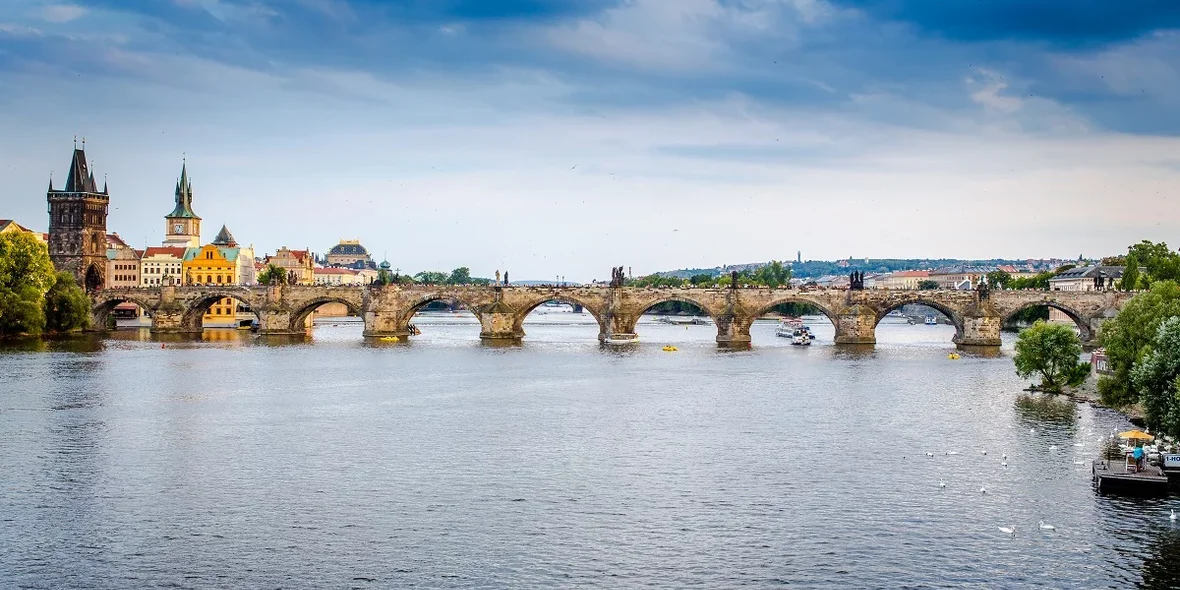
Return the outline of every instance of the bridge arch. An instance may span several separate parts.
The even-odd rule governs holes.
[[[955,328],[956,332],[954,339],[957,343],[963,337],[965,322],[961,313],[948,305],[929,297],[917,295],[910,297],[906,297],[900,300],[892,301],[876,310],[877,314],[873,325],[874,330],[889,313],[906,305],[921,305],[935,309],[950,319]]]
[[[402,316],[398,321],[399,327],[407,329],[412,319],[422,308],[431,303],[439,301],[455,304],[462,304],[482,325],[483,317],[478,305],[475,301],[458,293],[442,291],[444,292],[434,292],[422,295],[410,301],[406,306]]]
[[[523,334],[523,324],[530,313],[543,304],[552,301],[563,303],[573,306],[580,306],[594,317],[599,327],[600,334],[606,333],[608,328],[604,321],[604,314],[594,305],[576,296],[561,294],[555,294],[551,296],[541,296],[528,302],[518,310],[514,323],[514,328],[517,333]]]
[[[776,298],[754,309],[752,313],[742,319],[747,325],[751,324],[756,320],[776,307],[786,304],[797,304],[806,305],[817,308],[833,325],[838,325],[838,320],[836,314],[821,302],[803,296],[795,295],[789,295]]]
[[[107,293],[97,295],[91,308],[91,314],[92,328],[98,330],[105,330],[108,317],[118,305],[127,302],[134,303],[144,310],[154,315],[156,302],[137,294],[121,293]]]
[[[1052,300],[1039,300],[1024,303],[1004,315],[1001,322],[1001,326],[1005,325],[1016,315],[1030,308],[1045,307],[1056,309],[1067,315],[1079,330],[1082,342],[1089,342],[1093,340],[1094,336],[1089,316],[1068,305]]]
[[[181,320],[181,325],[186,331],[199,332],[203,330],[203,317],[212,305],[223,299],[231,299],[245,305],[261,324],[263,316],[258,308],[258,302],[254,301],[248,291],[224,290],[203,292],[198,296],[190,299]]]
[[[323,305],[331,303],[338,303],[344,305],[350,314],[363,317],[363,312],[362,305],[356,301],[344,297],[332,296],[322,296],[314,298],[303,303],[290,315],[290,331],[295,332],[307,329],[309,316],[317,309]]]

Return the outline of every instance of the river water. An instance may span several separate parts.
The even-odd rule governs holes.
[[[673,326],[642,319],[639,346],[622,350],[601,349],[590,317],[545,308],[529,317],[523,346],[481,346],[473,317],[460,314],[422,314],[416,322],[425,333],[410,344],[363,343],[357,322],[320,323],[309,343],[271,342],[237,331],[208,331],[203,338],[160,342],[143,333],[122,330],[111,338],[5,344],[0,358],[0,588],[695,587],[776,586],[861,588],[978,587],[1176,587],[1180,582],[1180,526],[1167,519],[1177,500],[1134,500],[1097,496],[1089,485],[1089,465],[1105,435],[1128,424],[1112,412],[1022,393],[1007,346],[1000,354],[948,360],[953,327],[883,323],[870,351],[832,346],[832,326],[815,317],[816,345],[796,348],[774,335],[774,322],[755,324],[752,351],[717,350],[712,326]],[[1040,519],[1057,526],[1051,533],[1038,530]],[[1015,538],[997,530],[1015,525]]]

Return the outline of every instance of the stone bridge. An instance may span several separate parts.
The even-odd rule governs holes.
[[[409,325],[416,312],[431,301],[462,304],[481,322],[481,338],[514,340],[524,337],[523,321],[531,311],[548,300],[580,305],[598,321],[600,340],[634,338],[637,319],[653,306],[670,300],[695,304],[713,319],[717,329],[717,343],[731,345],[749,344],[751,323],[778,305],[788,303],[807,304],[818,308],[834,324],[837,344],[874,344],[876,326],[889,312],[907,304],[924,304],[948,316],[956,328],[955,343],[968,346],[999,346],[1001,326],[1013,315],[1029,307],[1046,306],[1059,309],[1075,321],[1086,344],[1093,344],[1102,321],[1114,316],[1132,294],[1123,292],[993,291],[986,297],[975,291],[937,290],[816,290],[777,288],[687,288],[462,286],[286,286],[202,286],[108,289],[94,293],[93,326],[106,326],[106,317],[120,302],[135,302],[152,316],[152,330],[161,333],[201,332],[203,314],[217,299],[233,298],[248,306],[259,318],[261,334],[304,335],[310,330],[313,310],[328,302],[340,303],[364,319],[365,337],[409,336]]]

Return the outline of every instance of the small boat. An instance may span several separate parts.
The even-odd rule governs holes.
[[[962,357],[957,353],[951,352],[953,353],[948,354],[948,359],[951,360],[958,360]]]
[[[797,318],[784,318],[776,329],[776,336],[788,338],[792,338],[797,330],[804,328],[804,325],[801,319]]]
[[[380,341],[387,342],[396,342],[400,341],[400,338],[396,336],[386,336],[388,337],[384,337],[380,338]]]
[[[925,322],[924,320],[925,325],[937,325],[937,320],[935,316],[932,314],[925,316]]]
[[[639,341],[638,336],[633,334],[627,335],[618,334],[606,337],[603,342],[610,345],[624,345],[636,343]]]
[[[678,348],[674,346],[670,345],[667,345],[662,348],[663,351],[668,352],[674,352],[678,351]]]
[[[798,346],[811,346],[812,340],[807,331],[803,329],[799,329],[793,334],[791,344]]]

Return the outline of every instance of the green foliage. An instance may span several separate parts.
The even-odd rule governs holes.
[[[1134,253],[1126,255],[1125,261],[1127,265],[1125,268],[1119,285],[1122,290],[1128,291],[1137,290],[1140,276],[1139,267],[1140,266],[1138,258]]]
[[[89,327],[90,323],[89,307],[91,302],[85,292],[77,283],[72,273],[65,271],[57,273],[54,284],[45,295],[44,302],[44,318],[46,331],[58,333],[79,330]]]
[[[33,335],[40,334],[45,323],[43,304],[43,297],[41,291],[29,284],[15,289],[0,287],[0,336]]]
[[[1050,314],[1049,307],[1045,306],[1032,306],[1019,311],[1011,316],[1010,321],[1025,324],[1031,324],[1039,320],[1048,321]]]
[[[1133,256],[1137,262],[1136,266],[1142,266],[1146,274],[1146,280],[1149,284],[1162,280],[1180,281],[1180,254],[1169,249],[1165,242],[1155,243],[1144,239],[1139,243],[1128,247],[1127,266],[1131,266],[1131,257]]]
[[[414,275],[414,279],[417,283],[437,285],[447,284],[450,274],[448,273],[436,271],[423,271]]]
[[[45,245],[29,234],[21,232],[0,233],[0,336],[27,335],[40,334],[44,327],[45,321],[43,305],[43,294],[54,283],[54,270]]]
[[[469,267],[459,267],[449,273],[438,271],[423,271],[404,279],[399,276],[396,281],[400,284],[417,283],[436,285],[487,285],[493,283],[491,279],[471,277]]]
[[[939,284],[937,281],[929,279],[920,281],[917,285],[919,290],[936,290],[939,288]]]
[[[1081,342],[1072,329],[1064,325],[1038,321],[1031,327],[1020,332],[1016,345],[1015,365],[1017,374],[1022,378],[1028,378],[1038,374],[1041,380],[1039,388],[1045,391],[1060,391],[1063,386],[1078,386],[1084,381],[1088,372],[1088,365],[1078,361],[1082,351]]]
[[[378,271],[378,275],[374,281],[375,284],[383,286],[392,284],[396,281],[393,275],[388,269],[383,268]]]
[[[657,274],[653,274],[632,279],[625,279],[624,284],[628,286],[645,287],[679,287],[687,285],[690,282],[686,279],[673,276],[666,276]]]
[[[1058,274],[1059,271],[1047,271],[1036,275],[1032,277],[1023,277],[1015,278],[1008,284],[1008,288],[1015,289],[1038,290],[1049,290],[1049,280]]]
[[[689,280],[690,284],[696,287],[711,287],[717,285],[717,277],[707,274],[695,274]]]
[[[287,272],[284,268],[272,263],[267,266],[258,276],[259,283],[267,285],[282,285],[287,283]]]
[[[447,280],[448,284],[461,285],[471,284],[472,280],[470,273],[470,269],[467,267],[460,267],[453,270]]]
[[[1109,368],[1114,374],[1099,381],[1099,390],[1104,404],[1114,407],[1121,407],[1137,402],[1139,398],[1131,387],[1131,372],[1136,362],[1148,353],[1161,324],[1169,318],[1180,316],[1180,285],[1171,281],[1154,283],[1148,291],[1138,294],[1127,302],[1117,315],[1104,323],[1100,332],[1100,340],[1107,353]]]
[[[1131,382],[1143,407],[1148,426],[1174,436],[1180,435],[1180,392],[1177,388],[1177,382],[1180,377],[1180,317],[1172,317],[1163,321],[1159,326],[1149,351],[1136,363],[1131,372]]]
[[[54,282],[54,270],[48,254],[47,246],[30,234],[22,232],[0,233],[0,289],[19,290],[25,287],[31,287],[41,293],[48,289]]]
[[[773,260],[770,263],[757,269],[753,276],[757,284],[764,285],[773,288],[783,285],[789,284],[792,272],[790,266],[784,266],[782,262]]]
[[[1006,288],[1012,282],[1013,278],[1007,271],[998,270],[987,273],[986,277],[988,285],[994,288]]]

